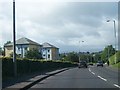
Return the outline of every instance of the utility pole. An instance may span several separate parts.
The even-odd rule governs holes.
[[[14,71],[14,76],[16,77],[17,76],[17,72],[16,59],[16,44],[15,40],[16,42],[15,35],[15,0],[13,0],[13,59]]]

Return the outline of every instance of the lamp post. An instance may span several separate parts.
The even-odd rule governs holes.
[[[80,47],[79,49],[79,63],[80,61]],[[83,41],[79,41],[79,45],[80,43],[81,42],[85,42]]]
[[[14,76],[16,77],[17,76],[17,72],[16,59],[16,45],[15,40],[16,42],[15,37],[15,0],[13,0],[13,59],[14,71]]]
[[[114,31],[115,43],[115,65],[116,63],[116,25],[115,27],[116,23],[115,25],[115,20],[107,20],[107,22],[108,22],[112,21],[114,25]]]

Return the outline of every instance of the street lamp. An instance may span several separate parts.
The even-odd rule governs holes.
[[[115,43],[115,65],[116,63],[116,31],[115,20],[107,20],[107,22],[108,22],[112,21],[114,25],[114,31]]]
[[[17,76],[17,72],[16,59],[16,45],[15,40],[16,42],[15,37],[15,0],[13,0],[13,59],[14,71],[14,76],[16,77]]]
[[[79,49],[79,63],[80,61],[80,47]],[[83,41],[79,41],[79,45],[80,43],[81,42],[85,42]]]

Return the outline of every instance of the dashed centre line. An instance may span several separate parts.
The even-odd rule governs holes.
[[[89,68],[90,73],[91,71],[91,69]]]
[[[106,81],[108,80],[98,75],[97,77],[98,77],[103,80]],[[114,86],[120,88],[120,86],[116,84],[113,84]],[[91,71],[90,67],[89,70],[92,74],[96,75],[95,74],[95,73]]]
[[[93,73],[92,71],[91,73],[95,75],[94,71]]]
[[[103,80],[106,81],[108,80],[98,75],[97,77],[98,77]],[[95,73],[91,71],[90,67],[89,70],[92,74],[96,75],[95,74]]]
[[[120,88],[120,86],[116,84],[113,85],[117,87]]]
[[[102,77],[98,75],[99,78],[105,81],[107,81],[107,79],[103,78]]]

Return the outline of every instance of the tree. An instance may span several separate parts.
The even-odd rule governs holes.
[[[17,54],[16,53],[16,58],[21,58],[21,55]],[[13,57],[13,51],[10,55],[10,57]]]
[[[110,57],[115,54],[115,50],[112,45],[107,45],[109,46],[105,47],[101,55],[101,59],[105,62],[107,62],[109,57]]]
[[[4,45],[11,43],[11,41],[7,41]]]
[[[31,59],[41,59],[42,57],[41,52],[40,54],[39,50],[35,49],[28,51],[25,53],[25,57]]]
[[[69,52],[65,58],[65,60],[73,62],[79,62],[79,58],[77,53],[73,52],[70,52],[70,54]]]
[[[65,53],[61,53],[60,55],[60,59],[63,60],[64,60],[66,56]]]
[[[0,45],[0,55],[3,55],[4,57],[4,51]]]

